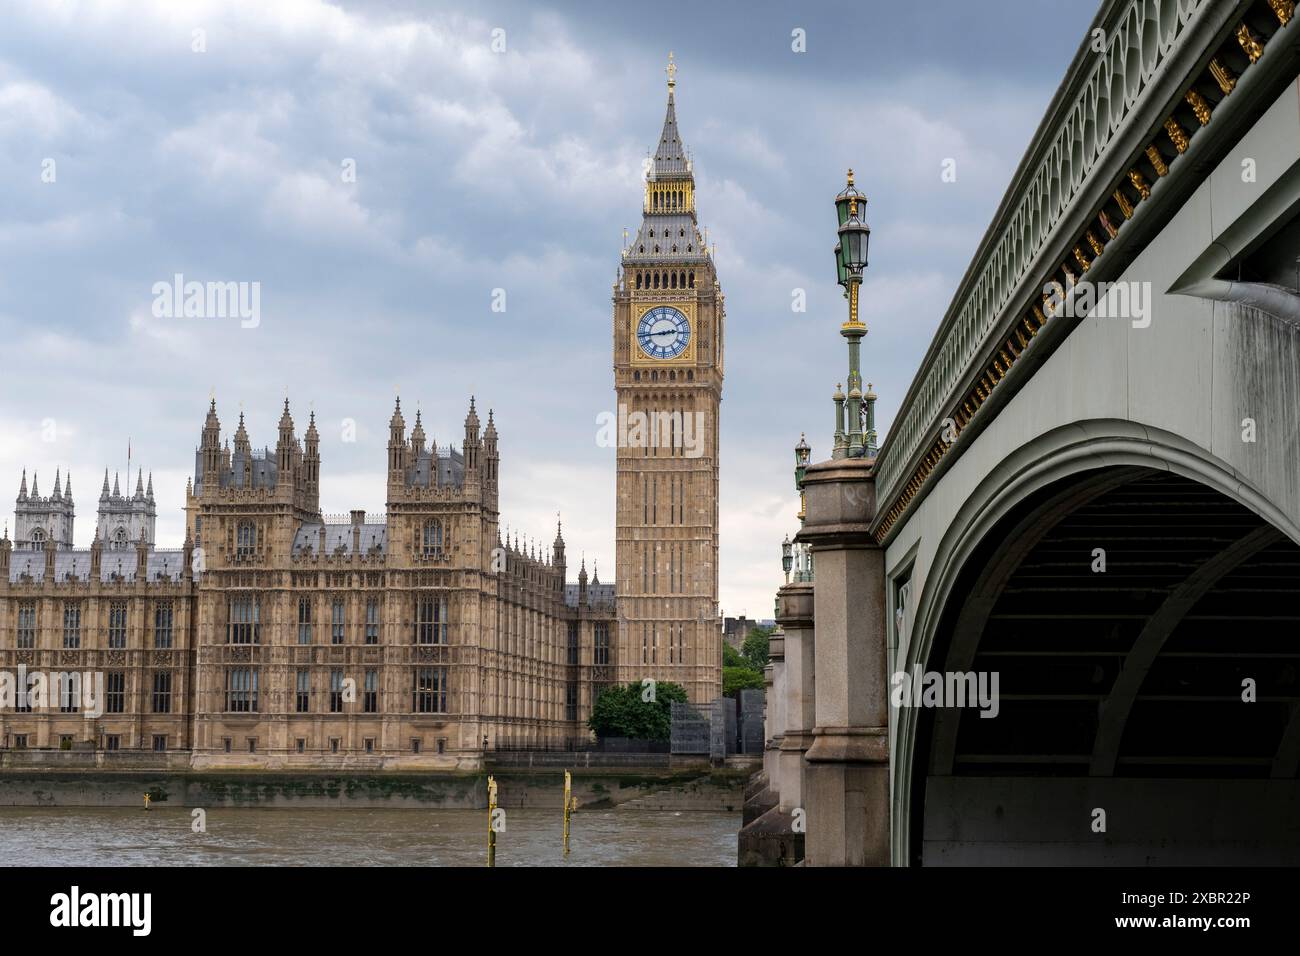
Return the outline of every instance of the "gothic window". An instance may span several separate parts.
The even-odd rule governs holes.
[[[416,644],[446,644],[448,636],[448,603],[445,597],[425,594],[417,598],[416,621]]]
[[[343,684],[344,676],[342,668],[332,668],[330,674],[330,688],[329,709],[330,713],[341,713],[343,709]]]
[[[248,593],[229,598],[229,614],[227,630],[227,644],[260,644],[260,609],[257,597]]]
[[[39,547],[43,546],[46,539],[44,530],[40,528],[34,528],[31,532],[31,542],[34,547]]]
[[[108,649],[121,649],[126,647],[126,631],[127,609],[126,602],[115,601],[110,604],[109,615],[108,640]]]
[[[58,675],[58,692],[60,713],[79,713],[82,693],[81,679],[82,675],[77,672],[63,672]]]
[[[379,629],[379,623],[378,618],[379,612],[378,599],[371,598],[366,601],[365,644],[373,645],[378,643]]]
[[[688,381],[694,381],[693,371],[689,370],[686,373]]]
[[[670,288],[677,289],[677,276],[675,272],[670,275]],[[676,248],[674,244],[672,252],[676,252]]]
[[[76,649],[80,647],[81,610],[80,603],[75,601],[64,601],[64,624],[63,645],[64,649]]]
[[[257,668],[236,667],[227,669],[225,674],[226,712],[258,712],[258,672]]]
[[[637,272],[635,280],[635,286],[638,290],[642,288],[642,275]]]
[[[254,553],[256,542],[256,531],[252,522],[242,520],[237,527],[236,554],[237,558],[251,557]]]
[[[110,545],[110,550],[126,550],[129,546],[128,533],[126,527],[118,527],[113,533]]]
[[[609,661],[609,626],[604,621],[594,624],[594,634],[593,665],[607,665]]]
[[[155,648],[164,649],[172,647],[173,639],[173,608],[170,601],[162,601],[155,604],[154,636]]]
[[[695,274],[692,270],[688,275],[688,288],[695,288]]]
[[[125,712],[125,672],[110,672],[106,674],[106,688],[105,709],[106,713],[120,714]]]
[[[423,526],[422,541],[422,554],[427,557],[439,557],[443,556],[444,539],[442,523],[437,520],[430,520]]]
[[[312,606],[310,598],[304,597],[299,599],[298,606],[298,644],[303,645],[312,644]]]
[[[378,713],[378,670],[370,669],[365,672],[364,681],[363,712],[368,713]]]
[[[335,644],[343,644],[345,639],[345,605],[343,599],[335,599],[332,603],[331,642]]]
[[[36,627],[36,607],[34,602],[21,602],[18,609],[17,644],[17,649],[30,649],[35,647]]]
[[[413,703],[412,710],[417,713],[447,713],[447,667],[421,667],[415,669],[413,684]]]
[[[155,671],[153,676],[152,707],[153,713],[171,713],[172,676],[169,671]]]
[[[577,665],[579,653],[579,626],[577,622],[570,622],[568,627],[567,642],[567,663],[571,665]]]
[[[300,713],[308,713],[310,709],[310,671],[305,668],[299,668],[296,673],[295,712]]]

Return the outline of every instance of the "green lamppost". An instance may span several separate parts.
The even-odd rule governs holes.
[[[800,495],[800,510],[797,516],[801,524],[801,528],[806,515],[805,500],[803,488],[803,482],[806,470],[809,463],[811,450],[806,441],[806,436],[801,433],[801,438],[794,450],[796,464],[795,471],[796,489]]]
[[[782,543],[782,565],[785,577],[785,583],[789,585],[790,579],[790,575],[793,565],[793,544],[787,534]]]
[[[866,197],[853,185],[853,171],[849,169],[846,188],[834,199],[839,223],[836,256],[838,282],[844,287],[849,306],[849,318],[841,327],[841,333],[848,343],[849,353],[848,393],[845,408],[847,422],[841,424],[837,389],[837,436],[843,434],[843,447],[836,447],[834,457],[861,457],[866,453],[862,415],[863,394],[860,367],[860,343],[867,331],[866,325],[859,320],[859,291],[866,265],[870,231],[865,221]]]

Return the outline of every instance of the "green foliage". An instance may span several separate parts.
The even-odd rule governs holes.
[[[594,703],[587,726],[600,737],[624,737],[665,741],[669,739],[671,726],[671,701],[687,702],[686,690],[677,683],[660,681],[654,684],[652,701],[643,699],[649,694],[649,687],[636,682],[623,686],[612,686],[604,690]]]
[[[741,653],[734,648],[729,644],[724,643],[723,648],[723,667],[749,667],[748,662],[742,657]]]
[[[770,627],[756,627],[751,630],[741,646],[741,654],[752,668],[761,671],[769,661],[769,639],[774,629]]]
[[[763,689],[765,685],[763,674],[747,666],[724,666],[722,673],[723,677],[723,695],[733,695],[741,690],[750,688]]]

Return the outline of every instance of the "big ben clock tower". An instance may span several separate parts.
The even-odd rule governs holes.
[[[613,293],[614,371],[618,407],[616,568],[619,641],[619,680],[629,682],[648,678],[682,684],[695,704],[707,702],[721,695],[721,623],[718,613],[718,430],[723,372],[724,301],[712,259],[697,224],[693,170],[678,130],[674,100],[675,66],[669,54],[667,107],[661,138],[646,173],[642,226],[624,250],[620,274]]]

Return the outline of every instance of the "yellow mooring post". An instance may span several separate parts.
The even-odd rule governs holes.
[[[489,813],[488,824],[488,844],[487,867],[495,867],[496,840],[495,817],[497,802],[497,786],[493,777],[488,775],[488,809]]]
[[[150,796],[147,792],[143,795],[144,803],[144,808],[147,812],[150,808]]]
[[[571,775],[570,771],[566,770],[564,776],[564,812],[563,843],[564,855],[568,855],[570,851],[570,822],[572,810],[572,796]]]

